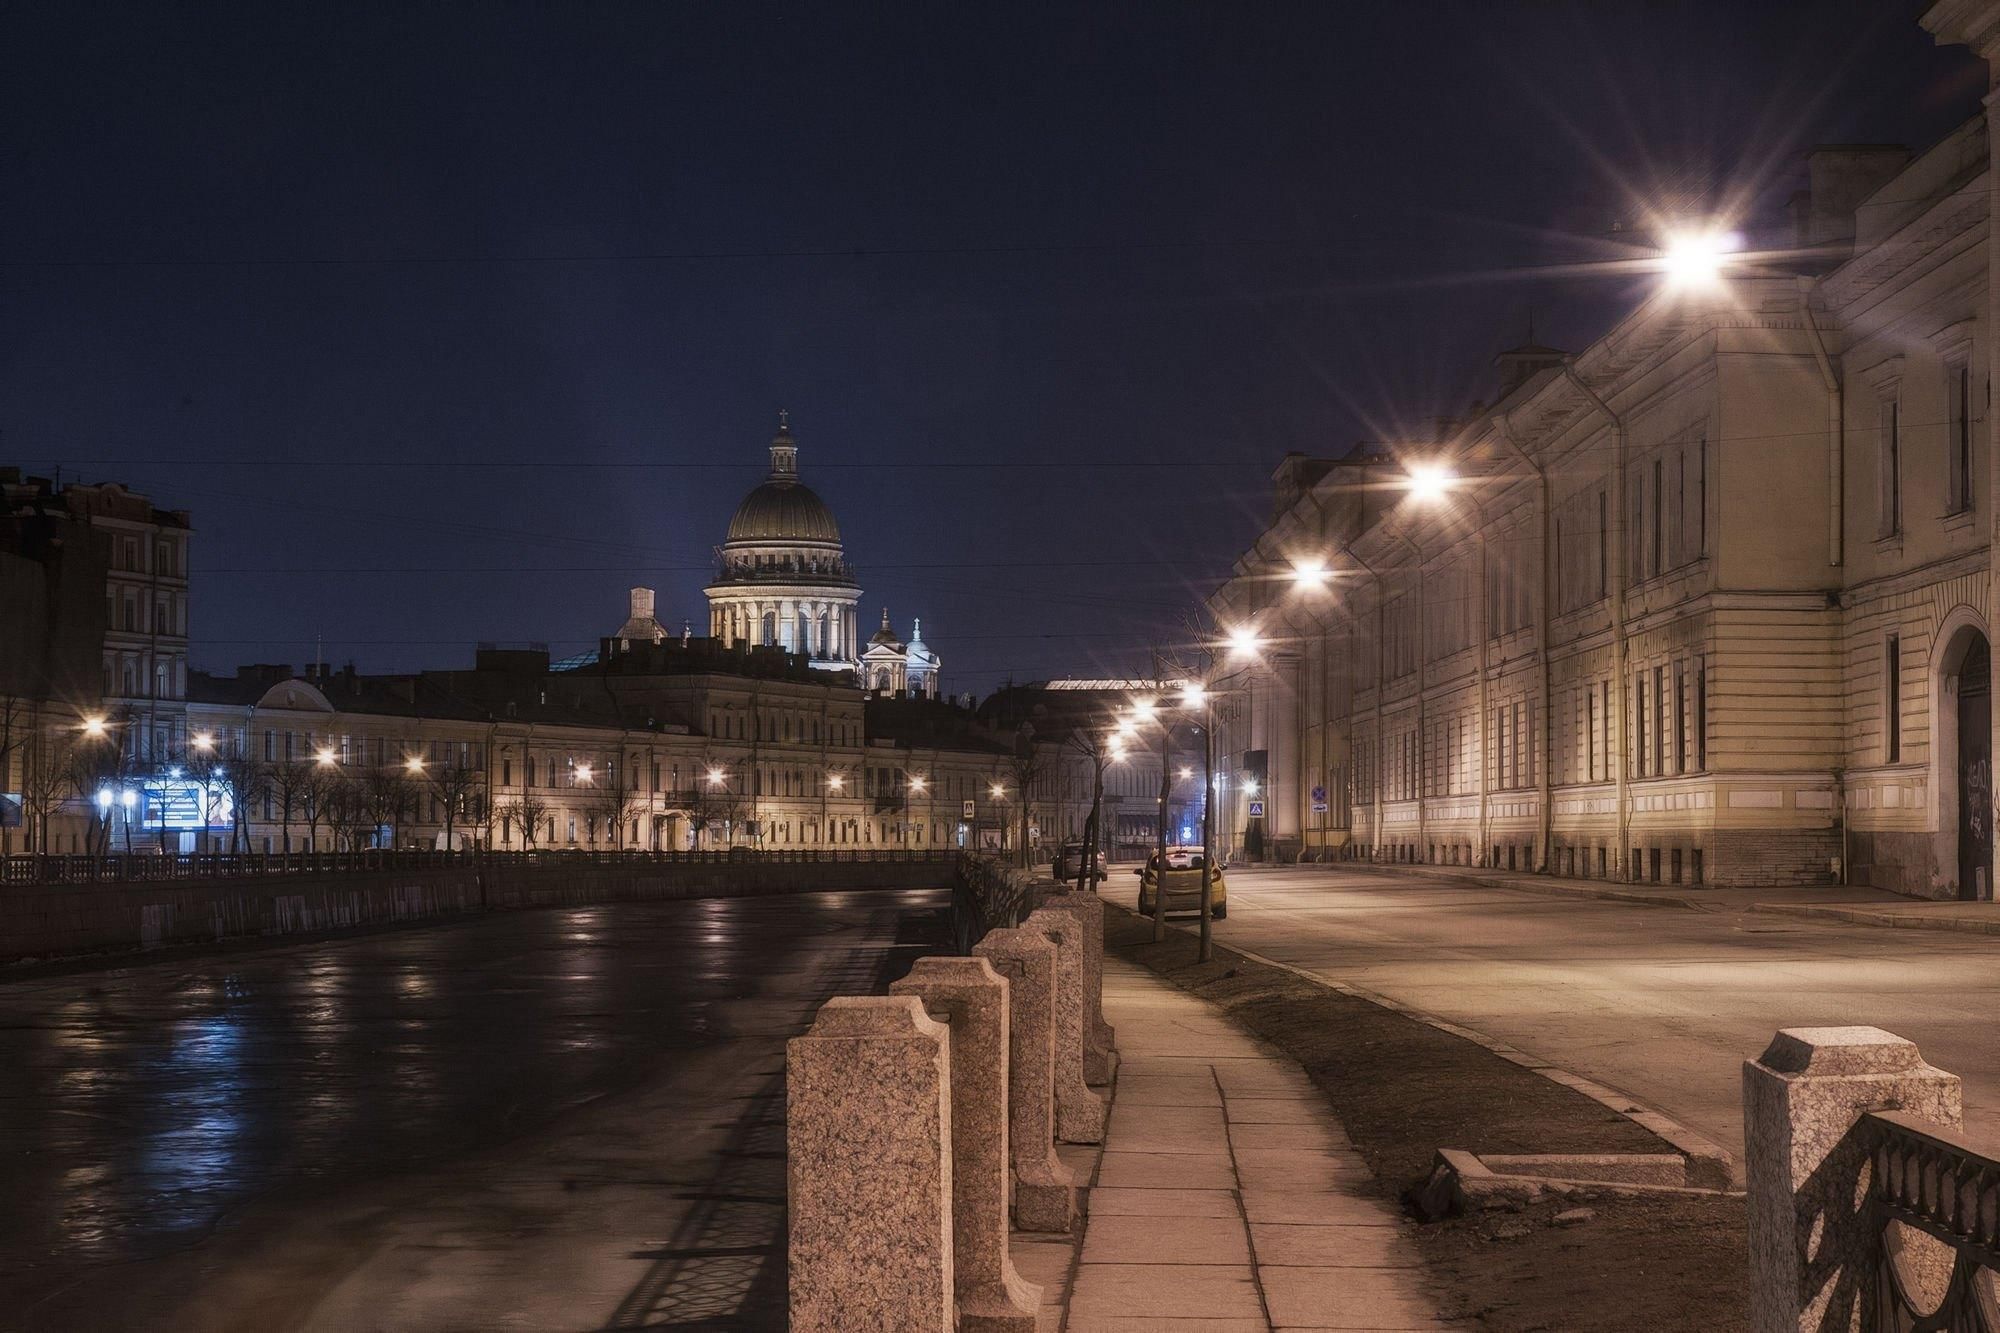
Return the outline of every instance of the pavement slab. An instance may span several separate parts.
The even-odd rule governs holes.
[[[1156,1330],[1166,1333],[1268,1333],[1279,1328],[1410,1330],[1441,1328],[1420,1273],[1406,1220],[1377,1196],[1372,1178],[1335,1117],[1296,1064],[1248,1034],[1218,1023],[1207,1004],[1114,957],[1105,962],[1105,1015],[1120,1033],[1121,1070],[1068,1307],[1069,1333]]]

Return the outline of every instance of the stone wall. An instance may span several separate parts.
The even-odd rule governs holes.
[[[265,877],[91,885],[16,886],[0,891],[0,963],[246,938],[298,936],[342,929],[440,921],[499,910],[835,890],[947,888],[952,883],[953,865],[942,862],[668,863],[636,860],[632,863],[526,864],[505,862],[423,871],[347,871]]]

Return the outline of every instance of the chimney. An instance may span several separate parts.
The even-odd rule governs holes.
[[[655,591],[649,588],[635,587],[630,590],[630,617],[636,620],[653,618],[655,613]]]
[[[1860,204],[1902,170],[1913,156],[1907,147],[1893,144],[1821,145],[1807,154],[1808,187],[1803,196],[1794,198],[1791,211],[1798,245],[1815,246],[1852,241],[1856,233],[1856,212]]]

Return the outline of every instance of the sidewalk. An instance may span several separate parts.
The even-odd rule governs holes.
[[[1275,1329],[1423,1330],[1444,1328],[1423,1292],[1418,1258],[1399,1213],[1377,1197],[1363,1161],[1302,1071],[1199,1001],[1125,962],[1105,958],[1105,1017],[1117,1030],[1122,1066],[1064,1326],[1070,1333],[1157,1330],[1167,1333],[1263,1333]]]
[[[1941,930],[1978,934],[2000,934],[2000,902],[1937,901],[1912,898],[1875,887],[1833,885],[1745,888],[1710,888],[1567,878],[1457,866],[1334,862],[1269,868],[1335,871],[1387,872],[1406,876],[1450,880],[1546,896],[1624,902],[1708,912],[1751,912],[1822,919],[1878,926]]]

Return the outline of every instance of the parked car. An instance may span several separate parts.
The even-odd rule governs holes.
[[[1161,874],[1159,853],[1154,853],[1143,868],[1134,871],[1142,880],[1138,898],[1138,912],[1145,917],[1153,913],[1156,892],[1164,892],[1165,913],[1200,913],[1202,890],[1202,848],[1171,848],[1167,850],[1165,873]],[[1213,871],[1211,885],[1211,919],[1224,919],[1227,914],[1227,888],[1222,868],[1219,864]]]
[[[1052,874],[1058,881],[1074,881],[1080,872],[1086,848],[1082,840],[1070,840],[1061,844],[1053,861]],[[1104,857],[1100,852],[1094,867],[1094,879],[1100,883],[1106,876]]]

